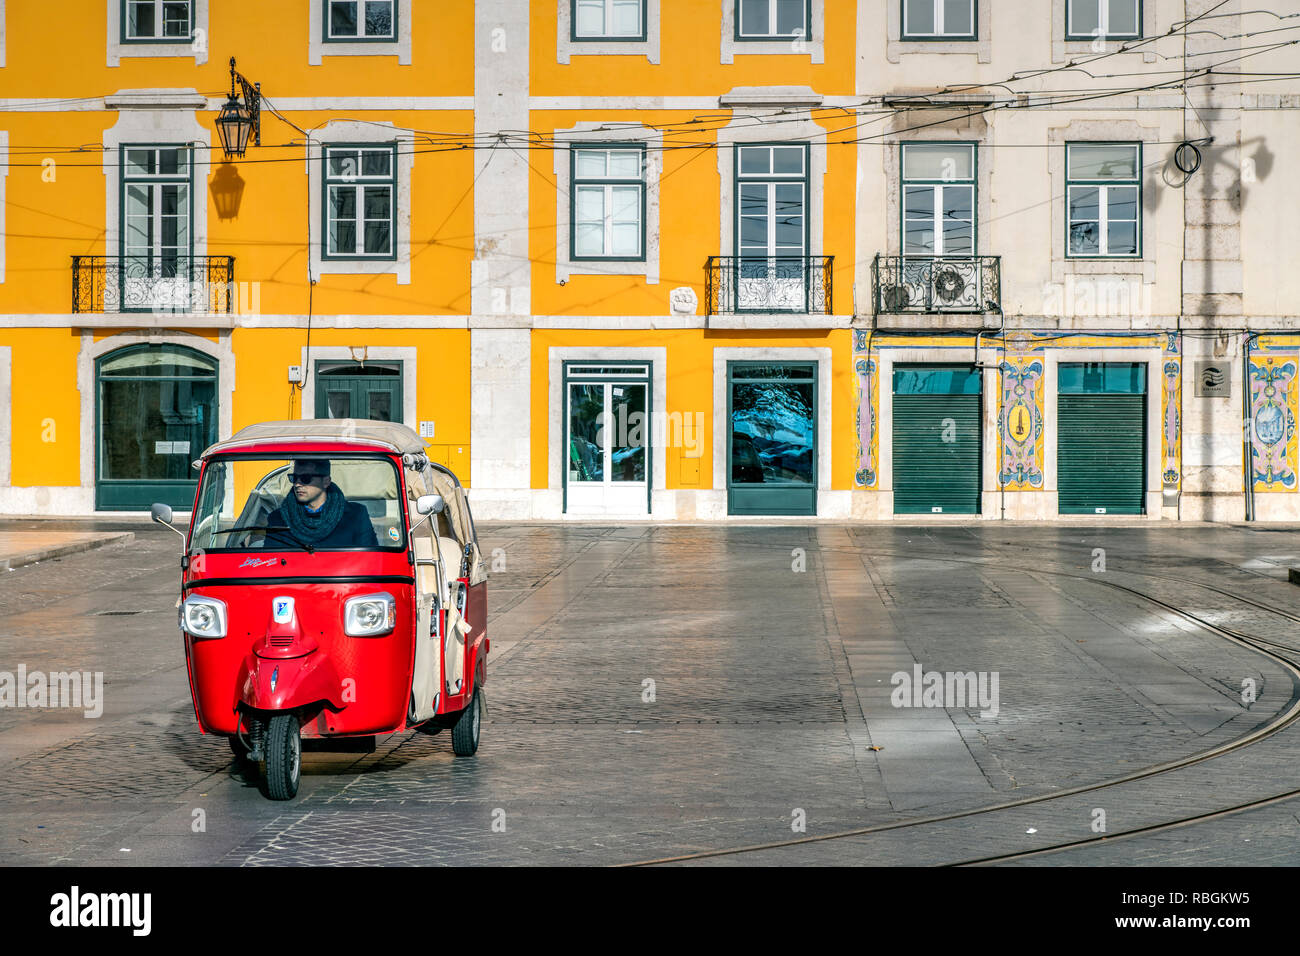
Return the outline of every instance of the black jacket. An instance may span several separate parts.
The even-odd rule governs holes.
[[[313,545],[314,548],[326,549],[339,548],[378,548],[378,542],[366,507],[356,502],[347,502],[337,525],[326,537]],[[283,504],[272,513],[267,520],[268,527],[289,527],[282,511],[284,507],[304,507],[295,501],[290,503]],[[278,536],[268,535],[268,544]]]

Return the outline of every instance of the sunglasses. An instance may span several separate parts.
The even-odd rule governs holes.
[[[310,484],[315,480],[326,476],[320,473],[289,473],[288,476],[289,481],[294,484]]]

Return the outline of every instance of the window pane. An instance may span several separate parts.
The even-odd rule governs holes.
[[[969,221],[973,218],[973,187],[943,187],[942,194],[943,214],[945,219],[953,219]]]
[[[580,178],[603,178],[606,174],[606,152],[602,150],[581,149],[576,151],[575,174]]]
[[[365,225],[364,244],[364,252],[370,254],[386,254],[391,251],[390,242],[390,223],[386,220],[380,222],[367,221]]]
[[[580,223],[587,222],[603,222],[604,216],[604,188],[591,186],[579,188],[575,196],[576,221]]]
[[[327,168],[329,177],[355,177],[359,171],[359,162],[357,150],[336,150],[330,149],[327,154]]]
[[[569,432],[568,481],[602,481],[604,476],[604,448],[606,437],[604,425],[604,386],[571,384],[569,395]]]
[[[1069,0],[1070,11],[1068,32],[1073,35],[1096,35],[1100,29],[1099,10],[1099,0]]]
[[[612,34],[620,36],[639,36],[641,31],[640,22],[640,10],[641,0],[614,0],[612,11]]]
[[[741,234],[740,239],[742,246],[766,250],[768,239],[768,221],[764,218],[746,216],[741,218],[740,223]]]
[[[772,150],[773,172],[779,174],[803,174],[804,150],[800,147],[779,147]]]
[[[599,256],[604,254],[604,235],[603,224],[598,222],[593,224],[577,224],[575,228],[575,254],[581,256]]]
[[[904,254],[919,255],[933,255],[935,251],[933,221],[909,220],[905,222],[904,237]]]
[[[157,154],[154,150],[136,149],[127,149],[125,157],[125,173],[129,176],[151,174],[156,171],[155,159]]]
[[[641,153],[637,151],[612,151],[609,155],[609,169],[608,174],[609,178],[626,179],[639,179],[641,175]]]
[[[640,198],[641,192],[638,187],[616,187],[611,190],[612,194],[610,215],[613,220],[621,222],[640,222]]]
[[[365,35],[372,37],[388,37],[393,35],[392,10],[392,0],[368,0],[365,10]]]
[[[740,35],[770,35],[770,29],[768,0],[741,0],[740,7]]]
[[[601,36],[605,34],[604,23],[604,0],[578,0],[575,29],[577,36]]]
[[[1112,222],[1108,224],[1107,235],[1107,255],[1137,255],[1137,222]]]
[[[777,218],[775,225],[775,238],[779,254],[786,255],[801,255],[803,246],[804,226],[803,217],[799,215]]]
[[[331,223],[329,234],[329,253],[334,254],[354,254],[356,245],[356,233],[355,222],[342,220]]]
[[[1133,180],[1137,178],[1137,147],[1133,145],[1107,145],[1073,144],[1068,147],[1069,179],[1074,180]]]
[[[944,14],[943,27],[945,35],[954,36],[968,36],[973,34],[972,11],[972,0],[943,0],[944,4],[943,8]]]
[[[1070,221],[1096,221],[1099,217],[1100,212],[1099,201],[1099,190],[1094,187],[1070,187]]]
[[[740,152],[740,171],[742,175],[759,175],[771,173],[771,150],[766,147],[741,147]]]
[[[812,483],[812,453],[815,406],[812,383],[776,382],[763,383],[733,383],[732,388],[732,483],[759,483],[763,482]]]
[[[154,0],[146,0],[146,2],[133,2],[129,5],[127,37],[152,38],[157,35],[157,29]]]
[[[190,33],[190,15],[188,2],[168,2],[163,4],[163,35],[171,37],[188,37]]]
[[[740,215],[745,216],[766,216],[768,208],[768,190],[765,184],[742,184],[740,186]]]
[[[973,178],[973,146],[963,145],[928,144],[924,145],[908,145],[903,147],[903,160],[904,178],[911,180],[929,180],[952,181],[969,180]]]
[[[946,219],[943,224],[943,255],[972,255],[974,250],[972,225],[968,222]]]
[[[330,187],[330,209],[331,217],[337,219],[352,219],[356,217],[356,190],[351,187]]]
[[[1109,220],[1136,220],[1138,211],[1137,187],[1109,187],[1107,195],[1107,216]]]
[[[364,151],[361,155],[361,174],[367,176],[391,176],[392,154],[389,150],[380,150]]]
[[[332,36],[357,36],[357,0],[332,0],[330,14],[330,32]]]
[[[934,0],[906,0],[906,32],[910,34],[931,34],[935,31],[934,14],[935,5]]]
[[[163,175],[175,175],[182,174],[184,162],[182,151],[175,149],[163,149],[158,151],[158,172]]]
[[[934,219],[934,187],[924,186],[922,187],[906,187],[905,192],[905,217],[910,219],[915,218]]]
[[[785,36],[797,35],[806,36],[807,32],[804,24],[805,0],[776,0],[777,10],[777,24],[776,33]]]
[[[366,219],[389,219],[391,212],[391,192],[390,187],[382,186],[380,187],[368,187],[364,189],[364,214]]]
[[[617,256],[638,256],[640,252],[640,228],[639,223],[615,223],[611,228],[611,254]]]
[[[1107,31],[1109,35],[1137,35],[1139,31],[1137,19],[1137,0],[1109,0],[1109,21]]]
[[[1096,255],[1100,253],[1099,238],[1099,230],[1097,222],[1077,222],[1071,224],[1069,229],[1070,251],[1071,255]]]

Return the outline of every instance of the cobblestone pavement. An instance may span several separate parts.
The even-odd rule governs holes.
[[[80,711],[0,708],[0,863],[157,864],[328,864],[618,863],[784,840],[992,805],[1113,778],[1234,739],[1288,706],[1297,688],[1282,667],[1102,582],[1132,586],[1215,622],[1300,648],[1296,625],[1196,585],[1201,582],[1300,614],[1300,589],[1285,582],[1285,567],[1300,562],[1300,539],[1292,529],[1015,526],[484,526],[479,541],[497,565],[489,585],[492,650],[481,751],[473,758],[454,758],[448,735],[394,734],[369,753],[308,749],[299,797],[287,803],[268,802],[232,760],[224,741],[197,733],[175,619],[179,539],[164,529],[126,522],[136,541],[0,574],[0,671],[103,671],[104,715],[87,720]],[[1295,787],[1300,731],[1286,731],[1238,754],[1107,791],[933,825],[703,862],[712,863],[946,863],[1086,837],[1100,807],[1110,832]],[[1026,864],[1295,863],[1296,808],[1289,804],[1176,831],[1032,858]],[[997,680],[996,700],[895,708],[892,679],[921,671],[970,672]],[[1257,698],[1243,706],[1245,681]]]

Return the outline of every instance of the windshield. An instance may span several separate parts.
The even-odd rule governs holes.
[[[407,547],[399,495],[400,480],[393,462],[386,458],[306,456],[294,459],[246,456],[212,459],[205,468],[192,525],[191,548],[205,551],[376,550],[400,551]]]

